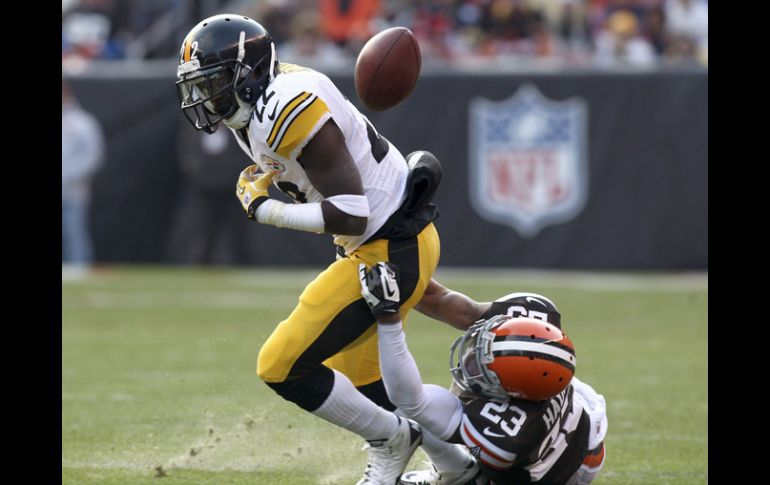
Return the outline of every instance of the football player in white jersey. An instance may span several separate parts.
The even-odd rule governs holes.
[[[484,484],[588,484],[597,476],[604,462],[607,422],[604,398],[574,376],[576,360],[573,344],[561,330],[561,316],[553,303],[541,295],[530,293],[514,293],[489,304],[481,304],[460,293],[452,292],[433,282],[434,298],[425,298],[422,310],[458,327],[467,326],[464,317],[447,318],[449,309],[454,308],[462,315],[484,315],[452,345],[451,356],[453,381],[459,392],[453,393],[439,386],[423,385],[414,360],[407,347],[398,311],[398,301],[390,298],[388,289],[399,288],[398,269],[390,263],[379,263],[369,270],[363,265],[359,267],[363,295],[377,317],[381,366],[385,386],[392,401],[408,416],[434,435],[449,442],[465,445],[470,451],[463,462],[435,464],[430,470],[405,473],[400,484],[479,485]]]
[[[224,14],[204,19],[187,34],[181,46],[176,83],[183,113],[195,128],[211,133],[222,123],[232,131],[242,149],[255,162],[242,172],[236,185],[236,194],[250,220],[283,228],[334,235],[339,258],[305,288],[294,311],[275,328],[259,352],[256,372],[264,382],[285,399],[323,419],[358,434],[370,443],[367,469],[359,484],[393,484],[398,480],[414,450],[421,442],[429,456],[458,454],[457,449],[421,431],[416,423],[396,416],[381,381],[375,319],[360,293],[357,265],[391,260],[403,270],[399,298],[402,319],[423,295],[439,260],[440,240],[433,223],[438,211],[430,201],[440,178],[440,164],[429,152],[417,151],[404,158],[340,92],[327,76],[310,69],[278,61],[270,34],[260,23],[241,15]],[[287,203],[271,197],[268,190],[272,184],[295,202]]]

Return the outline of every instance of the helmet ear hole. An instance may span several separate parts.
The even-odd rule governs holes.
[[[235,91],[238,97],[245,103],[255,103],[258,98],[265,90],[269,82],[267,69],[263,60],[254,67],[243,65],[239,73],[238,79],[240,80],[235,87]]]

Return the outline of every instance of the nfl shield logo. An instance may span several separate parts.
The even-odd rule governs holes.
[[[535,236],[544,226],[566,221],[576,216],[584,207],[587,196],[587,109],[584,100],[574,98],[563,101],[553,101],[546,98],[532,85],[526,84],[509,100],[494,102],[477,97],[470,104],[470,183],[471,201],[476,211],[485,219],[512,227],[525,237]]]

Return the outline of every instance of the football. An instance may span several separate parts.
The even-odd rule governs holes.
[[[419,45],[412,32],[404,27],[394,27],[385,30],[372,37],[364,46],[359,54],[355,68],[355,85],[358,97],[367,108],[374,111],[382,111],[393,107],[408,97],[415,87],[421,70],[421,55]]]

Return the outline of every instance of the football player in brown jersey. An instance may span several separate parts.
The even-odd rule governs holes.
[[[428,470],[405,473],[400,480],[402,484],[550,484],[588,484],[595,478],[603,464],[607,424],[604,398],[574,376],[576,358],[573,344],[560,328],[561,317],[553,303],[541,295],[530,293],[511,294],[491,303],[478,303],[464,295],[436,286],[425,294],[422,311],[463,328],[469,315],[481,316],[452,346],[453,379],[460,396],[436,385],[423,385],[414,360],[407,347],[398,312],[398,302],[387,297],[398,287],[398,269],[390,263],[379,263],[370,270],[360,266],[362,293],[377,319],[381,371],[389,397],[402,412],[441,439],[466,446],[470,452],[465,463],[458,463],[447,469],[436,466]],[[448,313],[453,307],[456,313],[454,318]]]

